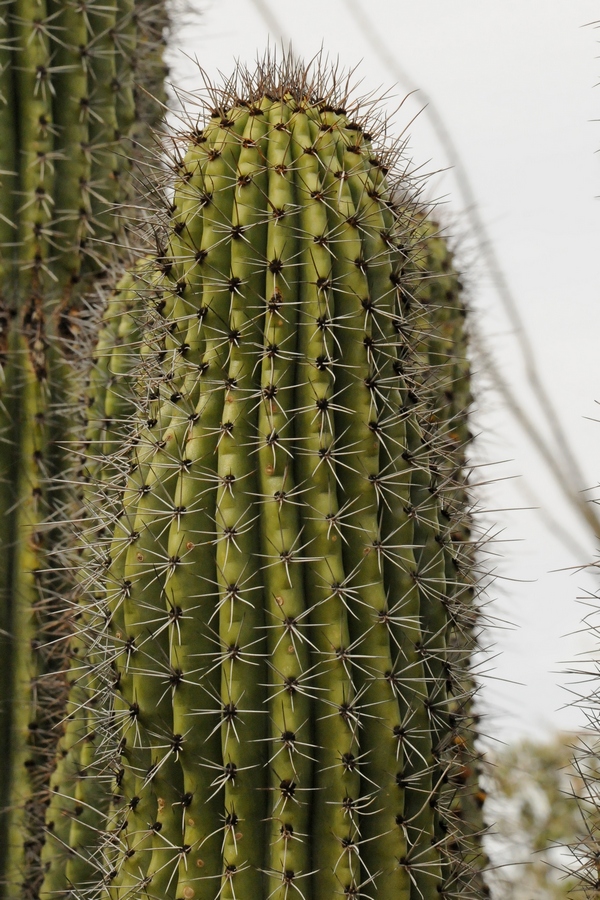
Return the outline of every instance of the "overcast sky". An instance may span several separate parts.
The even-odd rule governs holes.
[[[445,120],[473,185],[478,205],[532,341],[542,375],[583,468],[586,488],[600,481],[600,424],[589,420],[600,417],[600,227],[600,124],[599,60],[600,29],[587,24],[600,16],[597,0],[508,0],[495,4],[472,0],[303,0],[187,0],[195,9],[179,32],[173,59],[173,82],[191,89],[200,86],[194,56],[213,79],[230,74],[236,59],[251,65],[267,44],[270,34],[260,10],[271,9],[297,54],[309,58],[322,47],[346,67],[358,66],[361,90],[391,91],[390,113],[413,85],[419,88],[393,118],[392,133],[401,133],[411,121],[409,151],[415,162],[433,172],[447,167],[449,159],[431,127],[422,97],[426,94]],[[494,480],[482,496],[490,512],[486,520],[498,535],[494,549],[499,577],[493,590],[490,611],[503,624],[488,634],[498,654],[484,683],[485,707],[506,741],[521,733],[538,734],[554,727],[576,728],[583,720],[573,709],[559,709],[566,703],[564,663],[592,644],[576,632],[584,611],[576,599],[595,586],[593,578],[572,568],[595,557],[597,542],[573,518],[538,456],[529,448],[499,396],[481,387],[478,426],[486,435],[477,441],[478,460],[491,464],[480,470],[481,480]],[[531,417],[537,421],[516,344],[476,248],[452,173],[433,176],[427,195],[440,199],[439,213],[459,240],[479,326]],[[557,538],[548,524],[552,516],[577,539],[579,551]],[[352,16],[355,6],[368,16],[368,28]],[[398,65],[409,80],[398,84]]]

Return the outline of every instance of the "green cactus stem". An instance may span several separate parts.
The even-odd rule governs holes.
[[[130,257],[124,216],[113,207],[131,200],[132,186],[127,157],[131,152],[130,136],[149,143],[145,123],[147,112],[140,112],[134,93],[134,66],[157,71],[154,83],[159,83],[164,70],[146,3],[139,21],[129,3],[83,5],[75,0],[10,0],[2,5],[0,24],[0,194],[0,362],[2,366],[0,433],[4,450],[0,464],[0,571],[2,589],[0,681],[3,687],[0,719],[3,762],[0,784],[0,879],[6,896],[36,897],[43,873],[40,862],[48,782],[66,710],[69,629],[72,621],[65,599],[64,567],[70,565],[70,531],[60,524],[71,517],[69,481],[77,474],[77,456],[69,451],[77,436],[70,411],[81,382],[78,369],[87,365],[88,331],[113,277],[112,270]],[[164,11],[158,7],[157,20],[162,26]]]
[[[99,484],[114,494],[86,539],[104,565],[83,561],[89,608],[97,613],[87,637],[97,649],[105,640],[105,680],[114,684],[114,700],[105,713],[104,732],[113,731],[115,777],[104,845],[94,862],[104,866],[98,889],[107,900],[152,896],[186,900],[354,897],[426,900],[454,896],[459,883],[471,898],[484,895],[476,852],[456,812],[456,795],[468,743],[455,700],[468,676],[466,652],[452,658],[454,615],[466,600],[447,561],[453,532],[464,517],[464,503],[447,504],[444,492],[463,490],[462,464],[449,455],[444,427],[432,427],[433,391],[427,335],[439,350],[438,322],[418,295],[423,282],[423,212],[402,159],[378,144],[377,129],[333,81],[288,62],[241,76],[213,96],[207,122],[181,138],[169,219],[159,238],[161,250],[142,278],[154,286],[151,303],[140,297],[140,322],[155,317],[144,361],[148,373],[130,437],[107,465],[123,472]],[[72,889],[54,880],[43,887],[43,897]],[[450,363],[438,361],[440,385]],[[440,465],[451,480],[440,484]]]
[[[106,701],[106,689],[95,675],[94,666],[95,652],[80,635],[94,626],[94,609],[75,603],[72,613],[73,635],[69,642],[70,667],[68,676],[69,692],[66,727],[57,749],[57,764],[50,780],[50,801],[46,817],[47,836],[42,854],[42,863],[45,873],[45,896],[52,897],[67,884],[93,884],[97,878],[94,856],[98,849],[108,810],[110,773],[103,772],[101,758],[102,732],[98,727],[96,708]],[[139,361],[138,319],[132,315],[133,308],[138,306],[142,284],[136,284],[135,274],[126,274],[109,300],[102,319],[85,397],[85,431],[86,467],[81,473],[82,483],[94,484],[83,491],[80,527],[86,528],[86,509],[96,497],[102,482],[110,480],[111,468],[104,462],[116,456],[116,450],[126,434],[128,421],[132,414],[131,378]],[[80,584],[75,593],[77,600],[87,585]]]

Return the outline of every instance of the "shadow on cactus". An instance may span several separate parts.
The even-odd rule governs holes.
[[[71,691],[73,741],[66,741],[57,773],[67,770],[72,746],[82,759],[54,790],[47,817],[44,900],[58,895],[175,898],[416,898],[484,897],[481,797],[477,784],[471,660],[479,628],[478,583],[465,462],[469,392],[464,305],[450,253],[424,207],[402,150],[382,143],[386,121],[348,95],[345,79],[285,59],[279,66],[269,59],[254,74],[241,70],[222,90],[211,88],[201,116],[172,141],[173,196],[154,230],[160,250],[131,276],[110,308],[92,375],[87,458],[87,522],[81,547],[79,632],[83,661]]]

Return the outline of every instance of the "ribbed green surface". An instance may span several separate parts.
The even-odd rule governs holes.
[[[102,760],[103,733],[98,728],[98,708],[108,702],[106,687],[95,671],[98,650],[84,637],[97,627],[96,610],[84,595],[89,586],[82,582],[77,589],[71,618],[74,634],[69,643],[70,668],[67,677],[69,688],[66,727],[57,749],[57,764],[50,780],[50,802],[46,815],[47,834],[42,856],[45,877],[42,897],[51,897],[69,884],[92,885],[97,881],[99,868],[94,858],[97,854],[109,804],[110,772]],[[102,320],[85,397],[86,417],[85,446],[86,460],[80,478],[88,484],[84,491],[82,513],[77,523],[84,532],[93,527],[93,504],[104,500],[102,487],[114,477],[118,449],[125,435],[134,410],[131,393],[131,381],[135,376],[140,360],[139,315],[134,315],[145,286],[128,273],[120,282],[114,295],[109,298]],[[94,551],[89,548],[87,562]]]
[[[420,237],[412,262],[418,275],[414,293],[421,308],[418,319],[429,323],[417,351],[430,366],[421,370],[422,390],[428,398],[427,432],[434,438],[433,463],[441,503],[440,514],[450,525],[444,551],[450,627],[448,631],[448,663],[453,671],[448,694],[450,716],[460,725],[460,732],[452,740],[457,766],[446,788],[451,812],[461,823],[462,838],[458,846],[457,876],[460,887],[464,890],[464,860],[481,861],[481,837],[485,831],[483,808],[485,794],[480,783],[481,755],[476,745],[479,734],[479,719],[476,707],[477,680],[471,668],[483,624],[477,599],[481,590],[475,542],[473,538],[473,498],[468,487],[470,474],[468,460],[472,437],[469,427],[469,411],[472,403],[470,366],[468,356],[468,308],[448,244],[435,221],[423,219],[419,227]],[[483,890],[483,882],[478,874],[479,888]]]
[[[156,269],[166,275],[159,309],[163,322],[158,375],[149,379],[135,438],[130,442],[128,483],[117,490],[120,507],[103,518],[110,564],[104,573],[107,655],[115,686],[114,717],[119,753],[105,854],[105,884],[111,900],[145,896],[168,898],[330,898],[337,896],[424,900],[453,895],[460,880],[464,897],[480,896],[472,848],[463,846],[454,785],[466,744],[453,699],[467,675],[448,655],[454,610],[463,600],[448,566],[448,546],[464,507],[449,512],[439,482],[438,460],[449,457],[442,429],[431,428],[432,398],[422,336],[437,329],[417,295],[422,213],[408,202],[409,184],[395,185],[363,129],[344,112],[295,88],[293,93],[256,94],[252,102],[216,109],[206,129],[197,132],[178,168],[170,229]]]
[[[72,564],[72,526],[63,524],[73,516],[71,483],[77,479],[78,456],[71,452],[78,437],[74,407],[87,354],[91,353],[90,323],[103,303],[112,268],[128,259],[127,215],[117,215],[111,205],[130,200],[132,186],[127,158],[132,152],[130,132],[148,141],[145,111],[135,104],[132,68],[142,65],[160,84],[163,68],[146,2],[138,22],[131,4],[82,4],[75,0],[7,0],[0,11],[0,363],[4,374],[0,389],[0,439],[4,448],[0,468],[1,688],[0,725],[3,774],[0,779],[0,879],[7,896],[36,897],[42,876],[40,853],[44,838],[45,794],[65,713],[68,659],[67,638],[70,628],[64,573]],[[165,12],[159,6],[155,19],[162,24]]]

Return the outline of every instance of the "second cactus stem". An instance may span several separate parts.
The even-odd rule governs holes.
[[[129,258],[124,217],[114,207],[131,199],[130,157],[137,141],[148,142],[147,121],[142,122],[134,82],[141,70],[158,86],[162,77],[162,35],[153,31],[152,21],[164,18],[162,4],[152,13],[146,0],[136,5],[125,0],[86,4],[77,0],[5,0],[0,9],[0,361],[0,438],[3,447],[0,464],[0,745],[0,887],[6,897],[36,898],[43,873],[40,861],[49,778],[64,717],[67,686],[64,671],[68,663],[67,639],[71,626],[62,571],[72,563],[65,543],[71,535],[59,524],[70,517],[67,483],[76,475],[76,459],[69,453],[74,437],[71,408],[76,399],[81,347],[87,345],[88,312],[104,302],[103,288],[112,267]]]
[[[291,65],[242,78],[246,93],[223,90],[205,124],[189,135],[177,161],[174,197],[160,252],[141,278],[144,313],[156,319],[146,357],[152,362],[130,440],[115,458],[113,495],[91,536],[84,577],[90,579],[89,663],[94,677],[113,684],[113,704],[97,717],[98,727],[112,733],[114,774],[105,834],[92,855],[102,893],[111,900],[151,897],[196,900],[228,898],[331,900],[335,897],[423,900],[484,895],[475,829],[462,826],[465,791],[475,789],[462,775],[468,748],[468,645],[457,641],[457,624],[474,616],[472,575],[465,566],[464,459],[448,438],[454,416],[463,424],[466,409],[442,415],[444,390],[468,398],[468,376],[456,362],[462,350],[444,330],[443,301],[433,314],[424,299],[424,284],[441,274],[427,271],[423,217],[401,159],[386,149],[340,89]],[[65,848],[48,833],[46,897],[69,893],[51,860]],[[422,349],[438,346],[438,362]]]

